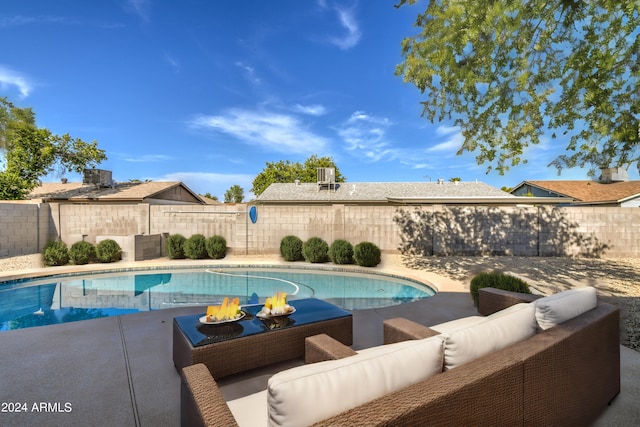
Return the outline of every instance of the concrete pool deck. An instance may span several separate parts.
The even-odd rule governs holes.
[[[172,361],[172,320],[174,316],[202,312],[202,307],[183,307],[58,325],[0,332],[0,403],[7,412],[0,412],[0,426],[43,425],[89,426],[179,426],[180,380]],[[380,309],[358,310],[354,312],[354,348],[359,349],[381,344],[383,319],[402,316],[427,325],[476,314],[467,290],[463,284],[426,272],[407,269],[393,262],[387,262],[375,269],[379,272],[403,275],[429,282],[440,291],[436,296],[418,302]],[[621,346],[621,393],[594,426],[619,426],[634,425],[640,413],[640,353]],[[265,387],[268,378],[272,373],[302,362],[296,360],[231,377],[220,382],[225,398],[230,399]],[[275,258],[230,259],[225,264],[277,265],[279,261]],[[103,265],[61,267],[67,272],[95,270]],[[177,264],[157,261],[132,263],[136,267]],[[35,270],[10,273],[24,277],[39,273]],[[128,268],[129,264],[119,263],[112,268]],[[47,274],[58,274],[61,270],[46,269]],[[0,274],[0,281],[9,275]],[[206,265],[217,264],[209,260]]]

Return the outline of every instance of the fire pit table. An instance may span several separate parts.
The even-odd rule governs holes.
[[[202,324],[199,320],[204,314],[175,317],[173,324],[173,362],[179,372],[183,367],[198,363],[204,363],[209,369],[215,379],[256,368],[287,360],[303,357],[306,337],[324,333],[347,345],[352,345],[352,313],[322,300],[312,299],[293,300],[288,303],[296,309],[291,315],[259,319],[256,315],[263,305],[242,306],[245,316],[237,321],[214,324]]]

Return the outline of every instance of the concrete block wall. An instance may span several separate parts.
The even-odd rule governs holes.
[[[208,238],[214,235],[220,235],[224,237],[231,252],[244,253],[246,246],[247,210],[247,206],[243,204],[236,205],[151,205],[149,210],[150,214],[149,223],[149,234],[181,234],[187,238],[195,234],[201,234]]]
[[[39,206],[37,204],[17,203],[10,203],[4,202],[0,204],[0,257],[16,256],[30,254],[39,252],[40,248],[39,242],[40,220]]]
[[[281,238],[291,234],[305,240],[311,237],[321,237],[330,244],[333,240],[344,239],[354,244],[369,240],[379,246],[383,252],[398,252],[420,255],[480,255],[559,256],[571,255],[615,257],[640,257],[640,210],[636,208],[596,207],[497,207],[475,206],[363,206],[341,205],[311,206],[257,206],[258,218],[255,224],[248,219],[248,204],[229,205],[67,204],[42,204],[0,203],[0,256],[12,256],[39,252],[48,239],[59,236],[69,245],[83,239],[96,244],[98,237],[120,239],[125,259],[149,259],[162,251],[164,240],[168,234],[180,233],[187,237],[197,233],[210,237],[217,234],[225,238],[230,252],[238,254],[278,254]]]
[[[59,204],[59,231],[61,239],[69,246],[78,241],[83,240],[93,243],[97,243],[96,236],[124,236],[142,234],[149,234],[149,204]]]

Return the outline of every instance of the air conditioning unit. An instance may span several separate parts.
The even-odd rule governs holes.
[[[317,168],[317,177],[318,191],[324,186],[330,189],[331,188],[335,189],[335,168],[326,167],[324,168]]]
[[[92,184],[98,187],[109,187],[113,185],[112,172],[107,170],[93,169],[85,169],[83,176],[83,184]]]

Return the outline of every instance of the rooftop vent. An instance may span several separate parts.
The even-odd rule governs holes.
[[[442,178],[438,178],[437,183],[437,184],[441,185],[444,184],[444,179]]]
[[[330,189],[336,190],[335,172],[335,168],[329,167],[323,168],[317,168],[317,177],[318,191],[325,188]]]
[[[83,176],[83,184],[92,184],[98,187],[109,187],[113,185],[112,175],[111,171],[96,169],[85,169]]]

